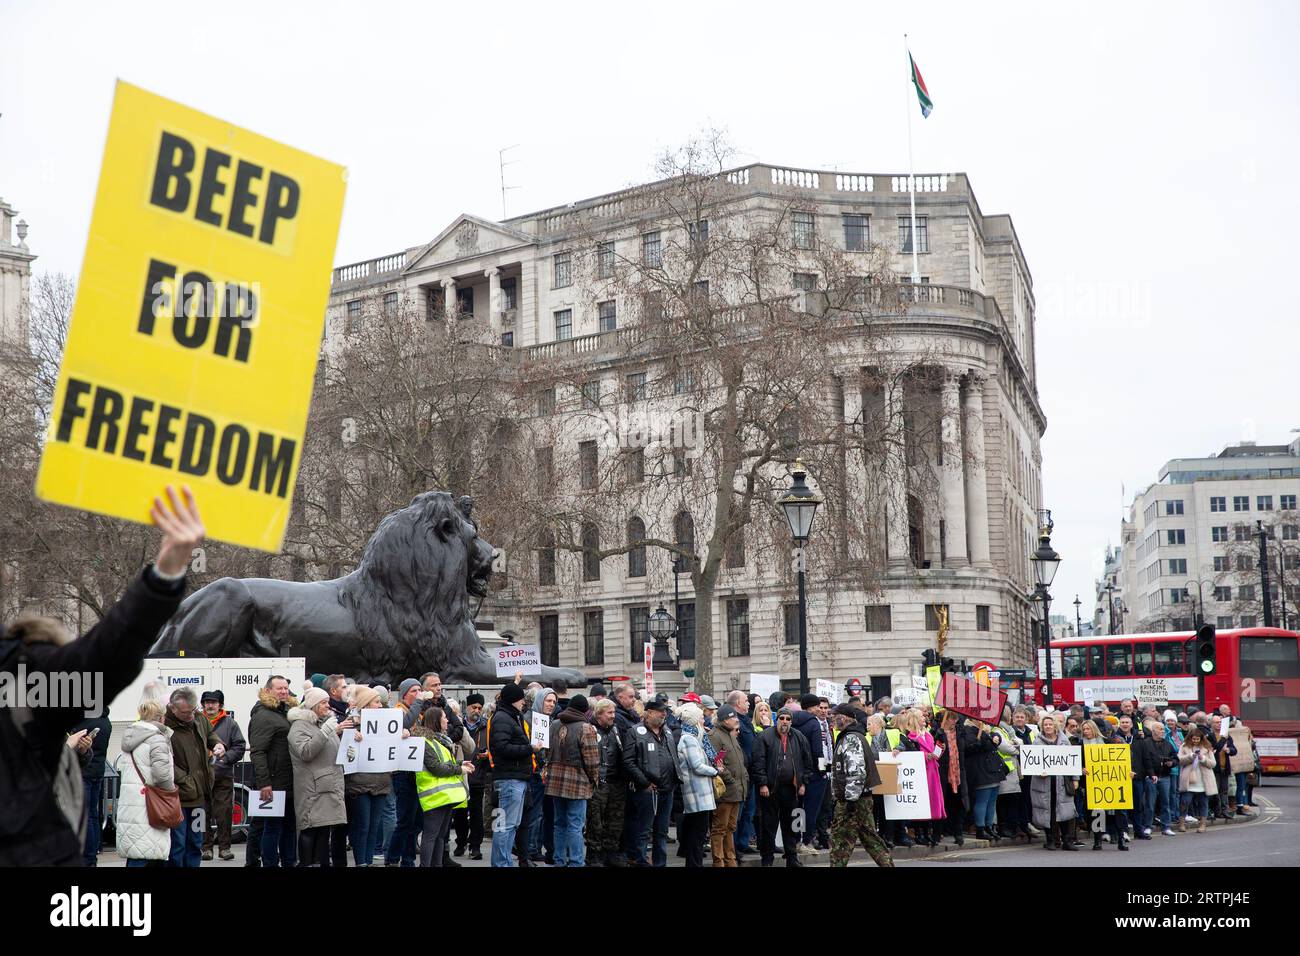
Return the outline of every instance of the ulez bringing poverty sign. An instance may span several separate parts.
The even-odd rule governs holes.
[[[209,537],[268,551],[279,551],[290,513],[323,328],[345,186],[343,168],[125,83],[118,82],[87,244],[35,493],[49,501],[148,524],[150,502],[168,483],[187,483],[195,489]]]

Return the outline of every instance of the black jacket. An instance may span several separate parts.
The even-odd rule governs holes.
[[[1139,777],[1146,778],[1153,776],[1162,778],[1169,776],[1173,767],[1178,765],[1177,751],[1166,737],[1158,741],[1153,736],[1147,736],[1133,745],[1132,764]]]
[[[98,717],[88,718],[82,721],[69,732],[74,732],[84,729],[88,731],[98,729],[99,731],[89,751],[81,765],[81,770],[84,781],[90,783],[103,778],[112,726],[110,717],[106,713]]]
[[[600,769],[601,784],[608,783],[616,787],[625,784],[629,778],[623,751],[623,736],[619,731],[617,721],[606,730],[596,725],[601,764]]]
[[[293,770],[288,743],[289,724],[287,716],[292,704],[287,702],[274,702],[268,691],[263,691],[250,713],[248,741],[254,772],[255,787],[259,789],[267,786],[293,793]]]
[[[665,722],[657,735],[642,723],[638,725],[624,737],[624,765],[631,780],[637,791],[645,791],[652,783],[662,790],[669,790],[675,787],[678,781],[675,754],[677,740]]]
[[[976,790],[1000,784],[1008,774],[1007,767],[998,752],[998,744],[1001,740],[1002,733],[993,728],[990,732],[981,734],[974,731],[967,745],[965,767],[966,773],[969,777],[969,789],[972,793]]]
[[[491,780],[491,769],[485,753],[488,721],[481,716],[477,726],[472,727],[467,723],[463,724],[465,732],[469,733],[475,744],[475,754],[473,760],[476,769],[469,777],[469,787],[474,788],[485,787],[489,785]]]
[[[751,780],[754,787],[775,787],[778,782],[775,778],[776,769],[779,765],[782,746],[777,729],[774,725],[766,729],[755,740]],[[792,730],[789,734],[788,752],[794,766],[794,782],[799,786],[806,785],[815,767],[806,737],[802,734]]]
[[[793,729],[800,731],[808,742],[810,755],[810,772],[824,776],[824,772],[818,771],[818,758],[826,759],[826,765],[829,769],[834,753],[823,753],[823,741],[819,720],[814,714],[802,710],[794,713],[792,721]],[[832,746],[833,751],[834,734],[831,730]],[[828,719],[828,730],[830,725]]]
[[[53,776],[58,773],[68,731],[84,718],[83,708],[32,707],[20,715],[16,708],[0,707],[0,826],[0,866],[41,865],[81,865],[82,849],[78,835],[53,799]],[[0,670],[14,674],[21,659],[28,674],[59,672],[102,673],[104,701],[112,700],[134,680],[157,633],[175,611],[184,593],[184,581],[165,582],[148,568],[136,578],[102,620],[83,636],[63,645],[0,639]]]
[[[512,705],[502,705],[496,709],[490,717],[485,737],[492,780],[529,780],[533,772],[533,750],[523,727],[523,716]]]

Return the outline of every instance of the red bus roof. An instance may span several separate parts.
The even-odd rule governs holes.
[[[1053,648],[1064,647],[1129,643],[1136,641],[1151,642],[1183,642],[1195,638],[1196,632],[1192,631],[1138,634],[1127,634],[1054,640],[1050,643]],[[1216,632],[1217,636],[1240,637],[1281,637],[1300,638],[1300,633],[1274,628],[1247,628],[1245,629],[1223,629]]]

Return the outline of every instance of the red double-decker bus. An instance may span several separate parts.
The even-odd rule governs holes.
[[[1142,695],[1143,689],[1162,688],[1171,708],[1195,703],[1213,711],[1224,703],[1249,726],[1256,740],[1262,766],[1266,773],[1300,773],[1300,634],[1275,628],[1246,628],[1216,632],[1216,671],[1205,680],[1203,701],[1197,671],[1195,632],[1132,634],[1051,641],[1054,697],[1058,706],[1084,702],[1086,697],[1115,706],[1120,700]],[[1044,656],[1040,650],[1034,701],[1046,703]]]

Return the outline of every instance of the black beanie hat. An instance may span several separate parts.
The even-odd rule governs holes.
[[[200,702],[201,704],[211,699],[216,701],[220,707],[224,707],[224,693],[220,690],[210,690],[205,692],[201,695]]]
[[[465,704],[467,707],[477,704],[481,706],[486,704],[484,695],[477,693],[472,693],[466,697]]]
[[[810,710],[818,706],[820,702],[818,695],[812,694],[805,694],[800,699],[800,707],[804,710]]]
[[[501,703],[504,705],[510,705],[514,703],[525,699],[525,694],[522,688],[513,681],[504,685],[501,694]]]
[[[578,713],[584,714],[588,712],[589,708],[588,699],[583,695],[579,694],[573,696],[568,703],[568,709]]]

